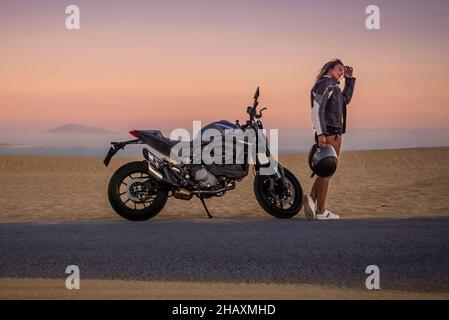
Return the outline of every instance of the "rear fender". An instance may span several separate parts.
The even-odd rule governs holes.
[[[106,167],[108,166],[112,158],[119,150],[124,149],[126,145],[131,144],[141,144],[143,143],[141,139],[134,139],[136,140],[132,140],[121,142],[111,142],[111,146],[103,162]]]

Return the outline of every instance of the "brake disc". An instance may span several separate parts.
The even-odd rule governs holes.
[[[286,196],[285,196],[280,199],[279,200],[284,204],[289,204],[295,197],[295,192],[294,188],[292,184],[289,180],[286,180],[287,189]]]
[[[145,200],[148,196],[148,191],[147,189],[143,187],[143,183],[148,179],[137,178],[133,178],[127,185],[126,191],[127,193],[128,198],[135,202],[140,203],[145,201]]]
[[[287,191],[282,196],[275,192],[275,183],[274,179],[269,179],[269,191],[272,196],[273,197],[284,205],[288,205],[295,196],[295,192],[292,183],[288,180],[286,178],[285,182],[287,187]]]

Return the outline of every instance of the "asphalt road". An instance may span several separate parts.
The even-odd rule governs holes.
[[[345,220],[329,222],[309,222],[297,219],[285,221],[272,219],[256,220],[156,220],[139,223],[123,221],[45,223],[0,223],[0,277],[66,278],[65,269],[67,265],[76,265],[80,267],[81,278],[151,280],[301,283],[344,286],[357,289],[365,289],[365,268],[369,265],[377,265],[380,269],[380,283],[382,289],[419,291],[424,292],[449,291],[449,218],[402,220]]]

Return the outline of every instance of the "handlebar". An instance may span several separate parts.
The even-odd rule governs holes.
[[[247,108],[247,112],[250,116],[250,122],[253,122],[255,118],[256,119],[260,119],[262,116],[262,112],[268,108],[264,108],[259,111],[259,113],[257,113],[257,107],[259,104],[258,100],[260,93],[259,87],[257,87],[256,92],[254,96],[254,101],[252,106],[248,106]]]
[[[256,113],[256,118],[258,119],[262,117],[262,112],[265,110],[267,110],[267,107],[262,108],[259,112],[259,114]]]

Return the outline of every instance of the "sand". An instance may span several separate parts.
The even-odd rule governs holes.
[[[438,216],[449,216],[449,147],[441,148],[366,151],[346,152],[342,154],[337,172],[332,181],[328,197],[327,207],[347,219],[362,218],[392,218]],[[75,157],[5,156],[0,156],[0,221],[47,221],[121,219],[110,207],[107,197],[107,185],[110,177],[117,168],[127,162],[141,159],[114,158],[108,168],[104,167],[101,158]],[[252,187],[253,177],[252,172],[249,177],[238,183],[236,190],[228,192],[224,197],[207,200],[208,206],[216,218],[271,218],[260,207],[255,199]],[[170,198],[165,208],[155,219],[194,218],[205,218],[206,216],[199,200],[194,197],[190,202]],[[309,192],[312,182],[305,154],[298,155],[284,155],[280,157],[282,163],[298,177],[305,191]],[[303,212],[297,218],[303,218]]]
[[[69,290],[65,288],[65,279],[24,279],[0,278],[0,300],[29,299],[136,299],[163,300],[281,300],[352,299],[363,300],[386,299],[405,299],[414,300],[437,299],[449,300],[449,293],[418,293],[402,291],[374,290],[359,290],[311,285],[291,284],[206,283],[164,282],[109,280],[81,280],[79,290]]]
[[[328,198],[327,207],[345,218],[392,218],[434,216],[449,216],[449,148],[440,148],[344,152],[341,157],[338,170],[331,183]],[[117,168],[127,162],[141,159],[114,158],[108,168],[104,167],[101,158],[73,157],[4,156],[0,156],[0,221],[39,221],[121,219],[110,207],[107,197],[107,185],[110,177]],[[223,197],[207,200],[208,206],[216,218],[267,218],[271,217],[262,210],[255,199],[252,188],[253,174],[237,184],[237,189],[229,192]],[[170,198],[165,208],[155,219],[194,218],[202,218],[206,216],[199,200],[194,197],[190,202]],[[310,170],[307,165],[306,155],[281,155],[281,162],[297,176],[305,191],[309,191],[313,181],[310,177]],[[302,211],[298,218],[304,217]]]

